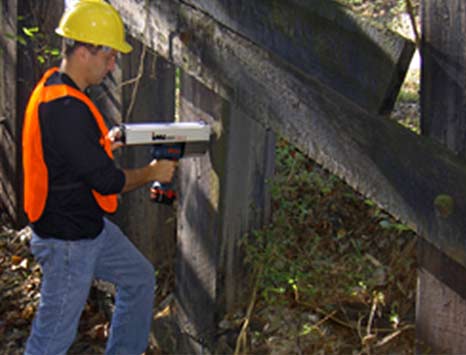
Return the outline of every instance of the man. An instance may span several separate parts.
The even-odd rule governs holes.
[[[117,194],[131,190],[152,181],[169,182],[173,175],[176,163],[169,161],[153,161],[141,169],[121,170],[115,166],[111,150],[117,146],[111,140],[101,114],[83,91],[91,85],[99,84],[108,73],[114,70],[116,57],[119,52],[128,53],[132,48],[125,40],[124,28],[120,16],[112,6],[102,0],[80,0],[65,11],[56,32],[64,38],[63,57],[60,67],[49,70],[36,86],[27,106],[23,130],[24,201],[26,213],[33,229],[31,250],[43,271],[40,302],[26,346],[25,354],[65,354],[75,338],[79,321],[93,278],[99,278],[114,283],[117,289],[115,307],[105,354],[140,354],[145,351],[151,324],[155,282],[153,267],[121,232],[119,228],[104,217],[104,213],[113,213],[117,208]]]

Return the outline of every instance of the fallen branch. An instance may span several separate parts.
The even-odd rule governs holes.
[[[258,269],[255,274],[255,282],[253,292],[251,298],[243,324],[237,339],[235,348],[234,355],[239,355],[242,350],[246,350],[247,344],[246,342],[247,338],[247,331],[256,300],[260,277],[262,273],[263,269],[263,265],[260,265]]]
[[[392,333],[386,336],[378,342],[375,345],[376,348],[385,345],[392,340],[398,336],[404,331],[412,329],[414,329],[414,326],[412,325],[408,325],[404,327],[395,331]]]
[[[320,320],[315,324],[311,327],[316,328],[318,328],[319,327],[328,320],[333,318],[332,317],[338,312],[336,311],[332,311],[331,313],[326,315],[325,317]]]
[[[330,314],[318,307],[311,304],[300,301],[301,302],[296,302],[300,305],[305,306],[309,308],[322,315],[327,316],[327,320],[331,320],[337,324],[352,330],[358,331],[358,326],[356,322],[356,324],[352,324],[344,321],[334,315],[338,311],[334,311]],[[393,332],[393,328],[372,328],[372,332],[377,333],[386,333]],[[414,325],[408,324],[399,330],[406,330],[414,328]]]
[[[371,330],[374,317],[376,309],[377,309],[378,301],[378,296],[376,295],[374,296],[373,297],[372,304],[370,313],[369,318],[366,329],[366,337],[364,338],[370,337],[371,333],[372,334]]]

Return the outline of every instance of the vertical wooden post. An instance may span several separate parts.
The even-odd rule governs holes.
[[[212,125],[214,131],[209,152],[202,157],[183,160],[180,165],[180,193],[178,215],[178,244],[176,266],[176,286],[177,314],[182,336],[179,351],[198,354],[213,349],[216,338],[216,326],[226,311],[231,310],[246,298],[244,292],[245,273],[238,242],[250,230],[261,225],[269,216],[269,197],[266,182],[272,172],[274,143],[273,136],[229,102],[214,93],[184,73],[182,77],[180,118],[185,121],[203,120]]]
[[[464,35],[466,28],[466,4],[461,0],[432,0],[428,1],[424,0],[422,9],[422,23],[423,27],[422,48],[423,67],[422,72],[422,133],[431,137],[442,143],[459,155],[466,158],[466,79],[465,58],[466,39]]]
[[[13,39],[17,30],[17,0],[6,0],[2,2],[0,9],[0,32],[3,34],[10,34],[13,38],[9,38],[5,35],[0,36],[0,145],[0,222],[16,222],[18,218],[18,211],[20,203],[20,198],[17,187],[19,180],[18,174],[20,163],[17,153],[16,143],[18,135],[18,127],[19,123],[16,114],[16,79],[15,81],[17,44],[15,39]]]
[[[466,70],[465,66],[466,58],[464,34],[466,30],[466,3],[461,0],[424,0],[422,4],[422,68],[421,91],[422,133],[439,141],[464,158],[466,158]],[[418,248],[419,271],[418,280],[417,320],[417,336],[420,343],[418,351],[423,352],[423,344],[429,347],[432,353],[466,353],[466,291],[464,285],[465,268],[446,256],[435,246],[425,240],[420,240]],[[429,240],[438,240],[442,235],[430,236]],[[442,216],[438,216],[440,225],[442,225]],[[449,232],[445,227],[444,234]]]
[[[142,58],[142,53],[145,49],[145,57],[141,74],[138,85],[130,84],[123,87],[123,120],[129,107],[132,104],[132,111],[127,122],[174,121],[175,101],[175,70],[174,66],[162,58],[157,56],[148,48],[144,49],[139,41],[131,40],[134,49],[131,54],[124,57],[122,78],[123,82],[137,78]],[[173,207],[155,204],[149,200],[149,186],[124,194],[116,218],[119,224],[131,240],[154,265],[159,266],[163,263],[168,261],[168,257],[173,256],[175,251],[175,213]],[[119,160],[121,166],[131,168],[146,165],[151,159],[149,145],[139,147],[130,147],[122,149]],[[138,90],[133,102],[131,102],[134,90]]]

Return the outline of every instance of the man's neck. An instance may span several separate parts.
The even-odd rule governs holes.
[[[73,65],[72,61],[70,61],[65,58],[64,58],[61,63],[60,68],[60,72],[64,73],[70,77],[73,81],[79,88],[82,92],[83,91],[88,87],[88,85],[81,74],[77,67]]]

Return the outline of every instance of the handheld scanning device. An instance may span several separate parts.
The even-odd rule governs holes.
[[[153,158],[159,160],[164,159],[177,161],[183,157],[185,147],[185,143],[171,143],[167,144],[162,144],[154,145],[151,150],[151,154]],[[151,186],[150,191],[150,199],[154,202],[171,205],[176,198],[176,192],[172,182],[163,184],[157,181],[154,181]]]
[[[197,122],[181,122],[159,123],[124,123],[112,129],[117,141],[121,141],[125,146],[134,145],[151,145],[151,154],[154,159],[160,160],[165,159],[177,161],[183,157],[198,156],[203,154],[207,151],[210,138],[211,130],[209,125],[201,121]],[[170,205],[176,200],[176,192],[172,183],[161,183],[155,180],[150,187],[150,197],[153,202]]]

